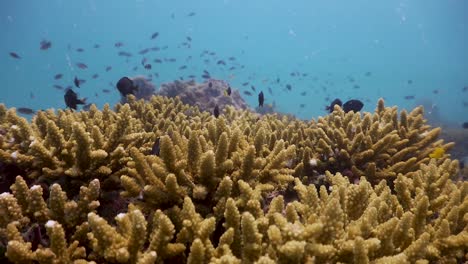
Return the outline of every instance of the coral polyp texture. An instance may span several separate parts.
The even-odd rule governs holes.
[[[422,108],[398,112],[397,107],[386,107],[380,99],[374,113],[345,113],[338,105],[330,115],[306,122],[285,116],[257,114],[227,106],[219,117],[182,103],[180,99],[155,96],[146,101],[129,96],[126,103],[116,105],[114,111],[107,105],[101,111],[92,105],[89,111],[51,110],[38,112],[30,122],[16,114],[15,110],[0,105],[0,175],[4,192],[0,196],[0,248],[3,262],[24,263],[327,263],[456,263],[467,259],[468,247],[468,183],[454,180],[460,165],[447,154],[453,145],[438,138],[441,131],[426,124]],[[443,154],[431,159],[435,150]]]

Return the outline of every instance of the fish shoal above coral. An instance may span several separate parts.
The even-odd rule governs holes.
[[[250,111],[225,106],[218,117],[183,103],[182,99],[154,96],[146,101],[129,96],[126,104],[117,104],[113,110],[107,104],[101,111],[94,106],[88,111],[57,110],[39,111],[30,122],[16,114],[15,109],[0,105],[0,175],[3,192],[0,196],[0,249],[4,254],[2,260],[17,263],[162,263],[166,262],[199,263],[214,262],[245,263],[315,263],[332,262],[355,263],[401,263],[454,262],[465,260],[468,249],[468,183],[454,180],[459,170],[458,160],[452,160],[448,152],[454,145],[439,139],[440,129],[428,126],[421,107],[408,112],[385,106],[380,99],[374,113],[346,113],[337,105],[331,114],[317,120],[305,121],[268,114],[260,117]]]

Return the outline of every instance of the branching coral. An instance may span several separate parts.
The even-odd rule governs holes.
[[[7,259],[16,263],[87,263],[91,262],[138,263],[186,262],[193,263],[304,263],[342,262],[411,263],[422,261],[456,262],[466,258],[468,239],[468,184],[452,181],[459,164],[447,155],[434,160],[428,156],[436,148],[450,149],[453,145],[437,139],[440,129],[426,126],[420,107],[409,113],[385,106],[380,100],[375,113],[345,113],[338,107],[328,116],[308,122],[272,115],[259,116],[227,106],[218,118],[182,103],[176,98],[152,97],[147,103],[128,96],[126,104],[118,104],[113,111],[107,106],[101,111],[94,107],[86,112],[58,111],[40,111],[30,123],[16,115],[15,111],[0,105],[0,163],[16,168],[24,177],[16,177],[10,193],[0,194],[0,244],[5,246]]]

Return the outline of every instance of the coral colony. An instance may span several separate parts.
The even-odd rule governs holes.
[[[275,114],[260,115],[242,107],[235,107],[221,101],[204,103],[206,112],[179,99],[153,95],[145,101],[128,94],[124,103],[116,105],[113,111],[107,104],[101,111],[92,105],[87,111],[59,110],[38,111],[30,122],[16,114],[16,110],[0,104],[0,174],[1,178],[0,211],[0,246],[2,263],[334,263],[459,263],[468,257],[468,182],[456,179],[460,165],[446,153],[455,145],[439,139],[440,129],[427,126],[421,106],[409,112],[386,106],[380,99],[374,113],[346,112],[337,104],[329,115],[308,122]],[[211,114],[215,105],[219,107],[218,117]],[[189,102],[194,94],[183,98]],[[214,82],[210,88],[222,85]]]

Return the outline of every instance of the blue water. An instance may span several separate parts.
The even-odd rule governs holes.
[[[305,120],[327,114],[323,107],[337,96],[344,101],[350,98],[360,99],[365,103],[364,111],[373,111],[379,97],[385,98],[387,104],[409,109],[422,102],[437,108],[442,119],[447,122],[459,123],[468,121],[468,91],[463,92],[463,87],[468,86],[468,0],[423,0],[389,1],[361,0],[357,1],[315,0],[287,1],[281,0],[174,0],[170,1],[154,0],[46,0],[2,0],[0,4],[0,28],[2,36],[0,43],[0,101],[10,107],[30,107],[34,109],[64,108],[63,92],[53,88],[54,83],[65,87],[73,84],[74,75],[87,81],[76,93],[101,107],[105,103],[115,104],[119,99],[119,94],[113,86],[120,77],[159,73],[159,78],[152,77],[156,85],[193,74],[200,83],[203,70],[210,71],[212,78],[228,80],[233,88],[250,91],[250,85],[264,91],[266,103],[275,103],[280,111],[292,113]],[[138,51],[150,47],[167,45],[167,49],[138,56]],[[44,39],[53,42],[49,50],[39,50],[39,42]],[[148,72],[140,63],[143,57],[147,57],[154,68]],[[176,58],[177,62],[152,63],[155,58]],[[120,51],[130,51],[133,55],[129,60],[116,54]],[[199,57],[203,50],[216,51],[216,56]],[[188,36],[192,38],[191,49],[180,45]],[[76,67],[77,62],[87,63],[88,67],[85,71]],[[255,107],[257,96],[244,98]],[[218,59],[224,59],[228,65],[223,67],[215,64]],[[17,52],[22,58],[18,60],[9,56],[9,52]],[[65,75],[58,82],[53,78],[58,72]],[[160,33],[154,41],[149,38],[155,31]],[[117,41],[125,45],[120,48],[113,47]],[[292,92],[285,89],[286,83],[292,85]],[[111,72],[104,71],[107,65],[112,66]],[[184,64],[189,67],[185,70],[177,69]],[[291,75],[292,71],[300,73],[301,77]],[[103,93],[101,89],[110,89],[112,93]],[[410,94],[416,99],[403,99]],[[273,96],[267,92],[269,86],[273,91]],[[237,59],[233,62],[227,60],[231,56]],[[90,78],[94,74],[100,74],[97,79]],[[203,60],[208,58],[211,62],[207,65]],[[85,52],[77,52],[76,48],[82,48]],[[245,82],[250,82],[249,86],[241,86]],[[195,16],[186,16],[193,11]],[[227,70],[234,65],[236,70]],[[100,48],[92,48],[99,43]]]

